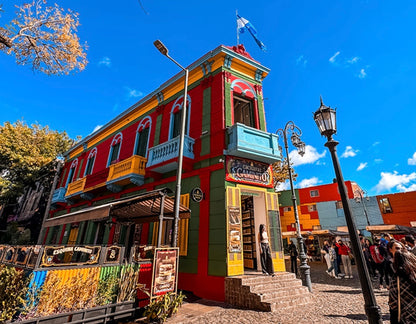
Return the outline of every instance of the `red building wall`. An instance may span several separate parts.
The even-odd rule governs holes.
[[[341,200],[339,192],[337,183],[328,184],[299,189],[299,195],[300,203],[303,204],[322,202],[333,201],[337,201]],[[350,199],[354,198],[354,187],[359,187],[353,182],[349,181],[345,181],[346,186],[348,194],[348,198]],[[315,190],[319,191],[318,192],[318,196],[311,197],[311,191]]]
[[[377,196],[377,199],[383,220],[385,224],[400,225],[407,226],[411,226],[410,221],[416,221],[416,191],[411,191],[413,192],[408,192],[391,194],[381,195]],[[391,208],[391,212],[385,211],[381,203],[382,198],[387,198],[390,204]]]

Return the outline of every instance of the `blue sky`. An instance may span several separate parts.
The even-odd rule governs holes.
[[[240,42],[253,57],[272,70],[263,84],[268,132],[274,132],[291,119],[303,130],[302,139],[307,143],[307,154],[302,158],[291,152],[298,177],[297,187],[329,183],[334,177],[331,159],[312,117],[312,113],[319,107],[319,95],[323,96],[324,104],[337,108],[338,133],[334,136],[339,142],[338,151],[345,180],[355,181],[370,195],[416,190],[416,120],[414,111],[416,100],[416,46],[414,32],[416,28],[416,2],[412,1],[363,1],[302,1],[288,0],[256,2],[255,8],[252,1],[141,1],[142,7],[138,1],[97,1],[65,0],[57,3],[80,13],[79,38],[88,44],[88,66],[82,73],[59,77],[33,73],[29,66],[16,66],[13,58],[0,52],[0,72],[2,76],[0,91],[0,123],[22,119],[29,123],[37,122],[61,131],[66,130],[71,137],[87,136],[98,126],[106,123],[178,72],[178,67],[159,53],[152,44],[155,39],[161,39],[169,49],[172,56],[183,65],[188,65],[220,44],[231,46],[236,44],[236,10],[256,27],[259,37],[267,47],[267,52],[262,52],[248,33],[241,35]],[[19,1],[9,1],[2,6],[5,11],[0,19],[1,26],[6,23],[14,10],[12,5]]]

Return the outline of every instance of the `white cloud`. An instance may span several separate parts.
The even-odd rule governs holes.
[[[103,125],[99,125],[95,126],[94,130],[91,132],[93,133],[100,129],[102,126]]]
[[[130,98],[134,98],[141,97],[143,96],[143,92],[139,91],[140,90],[133,89],[126,87],[127,91],[127,97]]]
[[[337,51],[329,60],[329,62],[334,63],[335,63],[336,58],[340,53],[340,51]]]
[[[287,181],[283,182],[280,183],[275,186],[275,191],[280,191],[289,190],[290,188],[290,183],[287,179]]]
[[[367,167],[368,162],[367,164],[367,162],[363,163],[360,163],[357,169],[357,171],[360,171]]]
[[[372,146],[374,147],[379,145],[381,143],[377,141],[373,143]]]
[[[383,160],[379,158],[377,158],[373,160],[375,161],[374,162],[378,164],[383,162]]]
[[[111,65],[111,59],[108,57],[103,57],[98,63],[98,65],[103,65],[107,67],[110,67]]]
[[[300,55],[296,60],[296,65],[300,65],[304,67],[306,66],[308,61],[304,56],[305,55]]]
[[[367,74],[364,68],[362,68],[359,73],[358,77],[361,79],[365,78],[367,75]]]
[[[411,165],[416,165],[416,152],[415,152],[412,157],[413,158],[409,158],[408,160],[408,164]]]
[[[359,150],[355,150],[351,147],[353,146],[347,146],[344,152],[341,156],[343,158],[353,157],[357,155],[356,154],[360,151]]]
[[[357,62],[358,62],[358,61],[360,58],[356,56],[356,57],[351,58],[350,60],[347,60],[348,65],[349,64],[353,64]]]
[[[399,191],[404,192],[416,191],[416,184],[413,184],[408,187],[406,187],[402,185],[398,185],[397,188]]]
[[[327,151],[323,151],[323,153],[319,154],[316,149],[313,146],[307,145],[305,147],[305,153],[303,157],[299,155],[297,150],[294,150],[289,153],[290,162],[292,163],[294,167],[299,165],[306,164],[312,164],[316,162],[321,158],[325,157]]]
[[[381,179],[375,187],[376,191],[379,192],[384,191],[388,191],[394,188],[400,191],[404,191],[411,188],[414,188],[415,184],[413,183],[416,179],[416,171],[408,175],[404,174],[400,175],[397,171],[393,171],[393,173],[387,172],[380,172]]]
[[[297,184],[297,187],[300,188],[305,188],[315,186],[319,183],[323,182],[316,177],[313,177],[309,179],[304,179]]]

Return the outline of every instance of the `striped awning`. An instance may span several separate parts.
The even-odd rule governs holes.
[[[165,219],[173,219],[174,215],[174,198],[168,197],[169,189],[160,189],[148,192],[132,197],[122,199],[98,206],[85,208],[85,209],[62,215],[46,220],[44,226],[49,227],[78,222],[90,220],[95,220],[110,219],[114,217],[121,222],[128,222],[143,223],[159,221],[161,216]],[[186,218],[190,218],[190,209],[180,204],[179,209],[179,214],[181,219]]]

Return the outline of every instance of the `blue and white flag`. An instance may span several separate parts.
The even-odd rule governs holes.
[[[266,46],[259,40],[257,36],[257,32],[253,25],[247,20],[245,18],[241,17],[237,14],[237,33],[244,33],[246,29],[252,36],[259,47],[264,51],[266,51]]]

